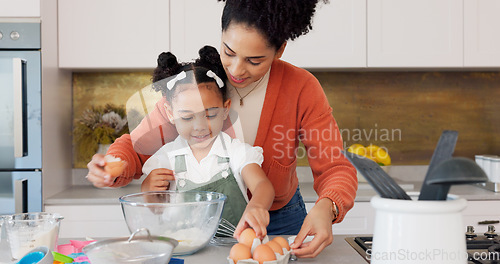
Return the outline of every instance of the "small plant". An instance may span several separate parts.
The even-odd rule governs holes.
[[[117,138],[124,134],[129,133],[125,109],[111,104],[107,104],[104,106],[93,106],[83,112],[80,118],[75,121],[73,133],[76,153],[75,167],[85,167],[83,166],[79,166],[78,161],[82,161],[85,165],[97,151],[100,144],[105,145],[113,143]]]

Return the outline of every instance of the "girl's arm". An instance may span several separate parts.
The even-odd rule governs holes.
[[[249,227],[252,227],[256,233],[257,237],[262,239],[267,233],[267,227],[269,223],[269,210],[273,202],[275,195],[274,188],[262,169],[257,163],[250,163],[241,170],[241,175],[244,182],[252,194],[252,196],[238,224],[234,233],[235,238],[239,238],[239,236],[243,230]]]

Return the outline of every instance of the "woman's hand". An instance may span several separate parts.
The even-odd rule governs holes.
[[[175,177],[172,170],[163,168],[159,168],[152,171],[151,172],[142,183],[141,187],[141,191],[143,192],[148,191],[161,191],[168,190],[170,186],[170,181],[174,181]]]
[[[258,238],[262,239],[266,236],[267,232],[267,227],[269,224],[270,218],[268,210],[264,208],[253,206],[249,203],[246,208],[238,224],[234,233],[234,238],[238,239],[242,231],[249,227],[253,228]]]
[[[88,181],[90,181],[96,187],[107,187],[111,186],[114,182],[115,178],[111,177],[112,176],[103,169],[106,164],[106,162],[103,154],[95,154],[92,159],[87,165],[89,171],[86,177]]]
[[[295,240],[291,245],[291,249],[296,256],[300,258],[314,258],[325,248],[332,243],[333,239],[332,228],[333,215],[332,206],[333,206],[331,200],[327,198],[323,198],[315,204],[306,217],[302,226]],[[314,236],[314,238],[311,242],[303,243],[304,239],[308,236]]]

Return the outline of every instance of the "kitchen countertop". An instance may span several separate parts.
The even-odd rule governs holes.
[[[361,264],[365,264],[367,263],[344,239],[349,236],[339,235],[334,235],[333,243],[322,251],[316,258],[304,259],[298,259],[298,261],[290,261],[291,264],[296,263],[340,263]],[[229,246],[216,246],[208,245],[208,246],[192,255],[177,257],[185,260],[184,264],[199,263],[227,263],[226,258],[229,254],[230,248]],[[0,263],[15,263],[10,260],[10,256],[9,247],[5,239],[0,244]],[[59,244],[64,244],[69,243],[69,238],[64,239],[60,239]]]
[[[107,204],[119,204],[118,198],[123,195],[140,192],[140,184],[134,183],[124,187],[111,189],[110,188],[102,189],[96,188],[89,184],[83,184],[75,185],[63,191],[44,200],[44,205],[70,205]],[[390,166],[388,172],[402,187],[406,192],[418,192],[420,189],[428,166]],[[457,195],[471,201],[486,200],[500,200],[500,193],[493,192],[474,185],[455,185],[450,188],[450,193]],[[312,176],[308,167],[298,167],[297,171],[299,179],[299,185],[304,201],[314,203],[318,197],[313,188],[313,183],[311,182]],[[377,194],[366,181],[361,176],[355,200],[357,202],[369,202],[372,197]],[[78,178],[84,178],[82,175]]]

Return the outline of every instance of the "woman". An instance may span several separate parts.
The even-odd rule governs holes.
[[[222,17],[221,60],[227,75],[233,103],[230,108],[238,115],[229,117],[233,123],[239,124],[232,134],[249,144],[262,147],[264,151],[264,160],[262,167],[273,184],[276,195],[270,210],[270,223],[267,234],[298,234],[291,247],[297,257],[315,257],[333,241],[332,224],[340,222],[353,205],[357,187],[356,171],[341,153],[342,147],[341,135],[324,92],[316,78],[307,71],[280,60],[285,49],[287,40],[293,40],[309,31],[317,0],[227,0]],[[96,186],[122,186],[141,176],[141,168],[146,159],[164,144],[176,138],[175,128],[169,125],[161,100],[154,111],[129,135],[122,136],[110,148],[108,153],[126,160],[130,166],[119,178],[112,179],[101,169],[105,164],[102,155],[95,155],[89,165],[88,179]],[[314,207],[307,213],[299,190],[296,172],[296,153],[300,141],[305,145],[314,178],[314,188],[319,197]],[[308,243],[302,243],[307,235],[313,235],[314,239]]]

